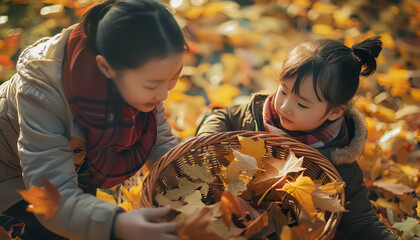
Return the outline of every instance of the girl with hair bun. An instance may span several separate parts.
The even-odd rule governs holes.
[[[41,39],[23,51],[17,63],[17,73],[0,87],[0,199],[0,214],[25,224],[24,232],[19,236],[23,239],[90,239],[94,240],[119,239],[148,239],[167,240],[176,239],[176,223],[156,223],[156,219],[169,213],[170,208],[144,209],[127,212],[113,204],[95,198],[97,188],[112,188],[132,176],[148,161],[152,164],[178,143],[171,130],[164,113],[162,102],[167,98],[169,90],[175,86],[183,68],[183,54],[188,48],[182,32],[170,11],[162,4],[154,0],[122,0],[104,2],[93,7],[84,15],[80,23],[70,27],[54,37]],[[57,187],[61,197],[60,205],[56,214],[50,219],[25,211],[28,204],[16,193],[33,185],[41,186],[41,176]]]
[[[379,37],[372,37],[354,45],[350,48],[336,41],[324,39],[306,42],[294,48],[283,63],[280,75],[280,85],[277,91],[270,95],[257,94],[253,96],[249,103],[231,106],[221,109],[214,109],[204,118],[197,131],[197,136],[202,136],[219,132],[240,130],[265,131],[293,138],[316,149],[330,160],[346,183],[345,189],[346,209],[337,230],[336,239],[379,239],[384,240],[399,239],[383,223],[378,220],[366,195],[366,187],[363,181],[363,173],[357,161],[363,152],[367,135],[367,131],[363,116],[351,102],[359,86],[359,76],[370,76],[376,69],[376,60],[382,48],[382,43]]]

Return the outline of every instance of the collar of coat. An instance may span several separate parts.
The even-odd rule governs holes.
[[[353,129],[353,133],[350,134],[352,137],[349,144],[342,148],[335,148],[320,150],[321,153],[331,160],[334,165],[339,165],[350,164],[359,159],[363,153],[367,136],[367,130],[365,122],[364,117],[357,107],[353,105],[349,105],[347,110],[344,112],[349,119],[353,119],[347,124],[351,124],[355,125],[348,129]],[[264,131],[263,124],[262,113],[265,100],[268,96],[267,94],[254,94],[251,99],[250,104],[250,111],[255,122],[256,130],[260,131]]]

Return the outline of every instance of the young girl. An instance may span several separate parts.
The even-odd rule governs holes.
[[[318,150],[332,162],[346,183],[345,194],[347,212],[344,212],[336,234],[336,238],[353,239],[398,239],[378,219],[373,210],[366,194],[366,187],[363,182],[363,173],[356,161],[363,152],[367,134],[363,116],[355,107],[349,103],[359,86],[359,75],[368,76],[374,72],[376,68],[375,58],[380,54],[382,42],[377,37],[368,39],[349,48],[333,40],[319,40],[304,43],[293,49],[283,64],[280,75],[280,85],[277,91],[269,96],[256,94],[248,104],[232,106],[214,111],[204,119],[197,133],[197,137],[218,132],[239,130],[266,131],[296,139]]]
[[[97,188],[110,188],[119,184],[137,172],[147,160],[155,161],[177,144],[165,117],[162,103],[167,97],[168,91],[175,86],[183,68],[183,54],[187,46],[181,30],[170,11],[163,5],[153,0],[129,0],[115,2],[109,1],[91,8],[84,16],[81,23],[64,30],[54,37],[42,39],[23,51],[17,63],[17,73],[0,88],[0,198],[0,209],[2,214],[25,223],[22,239],[89,239],[100,240],[113,238],[124,239],[176,239],[176,223],[153,223],[155,219],[168,213],[170,208],[148,209],[125,212],[114,204],[101,201],[94,196]],[[34,185],[41,186],[41,176],[57,187],[61,197],[60,207],[55,216],[49,219],[25,211],[27,204],[16,192]]]

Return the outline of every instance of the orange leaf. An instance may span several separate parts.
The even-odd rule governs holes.
[[[213,212],[212,214],[212,209],[206,207],[196,210],[180,227],[177,232],[178,237],[185,240],[193,240],[197,239],[204,240],[217,240],[221,239],[215,234],[211,233],[206,230],[212,218]]]
[[[225,223],[229,227],[232,221],[232,214],[234,214],[240,217],[244,216],[244,211],[236,197],[234,196],[229,192],[224,192],[221,198],[220,210],[222,213],[222,218]]]
[[[44,188],[40,188],[36,186],[32,185],[29,190],[25,190],[19,191],[25,201],[26,200],[29,204],[27,211],[32,212],[36,214],[44,214],[46,219],[48,219],[54,216],[59,208],[60,202],[60,195],[57,188],[52,184],[45,179],[41,177],[41,182]]]

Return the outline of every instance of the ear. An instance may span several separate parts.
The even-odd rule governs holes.
[[[106,76],[106,77],[110,79],[114,79],[116,74],[114,69],[112,68],[105,58],[101,55],[97,55],[96,58],[96,62],[98,67],[102,74]]]
[[[342,116],[344,112],[347,108],[346,105],[341,105],[339,106],[334,108],[330,110],[329,117],[328,115],[328,120],[333,121],[337,119]]]

